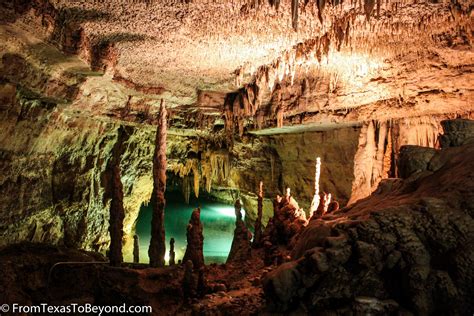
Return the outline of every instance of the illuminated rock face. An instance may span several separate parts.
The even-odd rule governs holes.
[[[104,176],[118,134],[119,122],[94,119],[27,92],[8,83],[2,85],[4,99],[11,103],[3,104],[1,126],[3,132],[0,138],[2,152],[1,223],[4,234],[1,240],[4,244],[27,240],[66,244],[70,246],[101,250],[108,248],[108,212],[110,200],[107,196],[108,185]],[[192,181],[189,191],[194,192],[196,182],[203,193],[210,187],[210,194],[228,201],[232,199],[229,189],[240,189],[247,220],[252,221],[256,218],[257,208],[255,190],[261,180],[267,183],[263,208],[263,221],[265,225],[272,212],[271,198],[287,187],[292,188],[292,193],[307,212],[313,193],[314,160],[317,154],[322,157],[321,191],[332,193],[334,199],[343,205],[352,197],[367,197],[376,187],[379,182],[368,179],[383,179],[379,170],[387,170],[387,152],[398,153],[394,150],[403,144],[420,145],[431,145],[442,118],[429,118],[426,122],[422,119],[394,121],[390,133],[400,133],[399,144],[392,143],[392,150],[388,150],[388,142],[383,147],[384,155],[375,155],[376,139],[381,139],[380,128],[372,130],[372,145],[362,143],[361,137],[367,138],[367,126],[343,127],[319,132],[311,131],[300,133],[250,136],[235,143],[232,150],[218,143],[212,137],[192,134],[180,136],[171,134],[168,139],[168,174],[178,182],[178,188],[182,189],[184,174],[194,177],[193,168],[186,170],[185,166],[191,161],[199,169],[197,182]],[[125,146],[121,164],[125,214],[124,225],[125,247],[132,247],[134,224],[142,203],[149,200],[153,184],[151,174],[154,128],[148,125],[133,125],[127,128],[130,134]]]
[[[417,170],[417,175],[403,181],[399,179],[381,183],[380,189],[370,197],[319,220],[312,221],[302,232],[292,253],[293,261],[280,266],[265,277],[264,288],[269,305],[281,311],[300,308],[317,313],[335,309],[350,311],[362,309],[365,313],[376,307],[383,314],[405,309],[421,314],[446,312],[461,315],[472,309],[472,282],[474,277],[471,269],[473,246],[467,241],[472,239],[474,201],[472,176],[474,147],[471,142],[461,147],[444,149],[435,153],[429,161],[430,170]],[[463,125],[452,120],[451,126]],[[419,156],[420,162],[425,160],[425,156]]]
[[[163,3],[155,1],[101,1],[18,0],[2,2],[0,9],[0,77],[0,148],[1,154],[0,199],[1,245],[23,240],[43,241],[100,250],[108,247],[109,184],[104,176],[120,126],[127,125],[130,131],[121,165],[125,212],[124,227],[126,248],[132,245],[133,227],[140,205],[148,200],[152,190],[151,163],[154,129],[161,100],[166,99],[170,111],[168,151],[168,175],[174,178],[186,197],[206,191],[216,198],[233,200],[232,193],[239,189],[248,220],[255,220],[257,207],[254,193],[260,180],[267,184],[263,205],[263,223],[267,221],[271,211],[271,198],[288,186],[307,212],[312,196],[312,175],[316,154],[323,158],[321,190],[328,191],[343,205],[367,197],[384,177],[397,175],[395,166],[400,145],[418,145],[436,147],[435,138],[440,119],[456,117],[472,118],[473,105],[472,28],[468,1],[438,2],[415,1],[407,3],[369,1],[359,10],[353,10],[356,3],[308,3],[300,1],[251,4],[222,1],[218,3]],[[276,135],[289,129],[295,134]],[[457,138],[444,142],[458,144]]]

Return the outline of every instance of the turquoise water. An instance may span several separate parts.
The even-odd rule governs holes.
[[[225,263],[232,243],[235,224],[235,213],[233,205],[229,205],[201,198],[192,200],[191,199],[190,204],[186,204],[181,194],[166,194],[165,225],[166,244],[167,250],[165,258],[168,262],[169,241],[172,236],[175,240],[175,244],[176,262],[183,258],[186,248],[186,230],[191,214],[195,207],[201,206],[201,222],[203,223],[204,245],[204,256],[206,264],[215,263]],[[149,261],[148,256],[148,250],[150,239],[150,229],[152,213],[151,203],[147,206],[143,205],[140,211],[136,226],[136,232],[139,236],[140,250],[140,263],[146,263]]]

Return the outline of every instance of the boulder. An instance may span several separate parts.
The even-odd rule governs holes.
[[[474,121],[466,119],[456,119],[454,120],[445,120],[441,122],[444,132],[444,134],[440,136],[440,144],[442,148],[462,146],[464,144],[474,141]]]

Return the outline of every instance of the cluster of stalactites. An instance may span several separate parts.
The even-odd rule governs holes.
[[[212,185],[215,181],[224,181],[228,179],[230,174],[230,161],[228,153],[218,152],[212,152],[206,155],[206,159],[202,160],[198,160],[197,158],[189,159],[184,163],[177,163],[170,166],[171,171],[176,175],[183,179],[182,182],[182,190],[186,203],[189,203],[190,197],[192,190],[191,185],[193,185],[195,198],[199,197],[200,185],[202,179],[204,183],[205,188],[208,193],[211,191]],[[192,182],[191,179],[191,172],[192,174]]]
[[[199,197],[200,182],[200,178],[199,163],[198,159],[187,159],[185,163],[171,164],[170,168],[173,173],[183,179],[182,182],[182,190],[186,203],[189,203],[191,192],[191,184],[193,184],[195,197]],[[191,181],[191,174],[192,172],[193,181]]]
[[[331,42],[339,50],[344,43],[348,44],[350,33],[350,24],[355,15],[349,15],[340,21],[333,32],[328,32],[323,35],[298,44],[291,49],[285,52],[270,64],[260,66],[255,72],[251,83],[243,84],[244,76],[246,69],[244,66],[236,71],[236,86],[244,86],[237,91],[229,94],[225,97],[224,108],[224,113],[226,133],[228,142],[231,144],[233,135],[237,132],[239,136],[243,136],[246,120],[252,118],[255,126],[258,130],[264,127],[265,113],[263,113],[261,107],[265,95],[276,93],[276,102],[281,101],[281,93],[277,93],[285,83],[293,84],[299,69],[306,70],[313,65],[322,63],[323,57],[327,57],[331,48]],[[277,123],[277,127],[282,127],[284,115],[283,111],[276,110],[274,114]]]
[[[230,166],[229,155],[226,153],[211,153],[208,158],[205,162],[201,162],[202,170],[202,175],[204,179],[206,191],[210,193],[214,181],[222,181],[228,179],[230,172]]]

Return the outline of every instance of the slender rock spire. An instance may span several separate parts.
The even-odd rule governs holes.
[[[183,258],[183,263],[186,264],[189,260],[193,262],[193,267],[197,270],[204,266],[203,245],[203,239],[204,241],[203,232],[203,226],[200,220],[200,209],[196,208],[192,213],[191,218],[187,227],[187,246],[185,254]]]
[[[109,229],[111,241],[109,252],[109,258],[111,266],[119,266],[123,261],[122,249],[123,235],[123,222],[125,215],[123,204],[123,186],[121,180],[121,173],[120,166],[121,156],[123,153],[123,144],[125,140],[125,132],[122,126],[118,129],[117,141],[112,150],[112,155],[107,166],[107,174],[110,180],[110,185],[108,189],[111,200],[110,208]]]
[[[312,218],[314,213],[317,211],[320,204],[319,185],[320,179],[320,175],[321,161],[320,157],[317,157],[316,159],[315,180],[315,191],[311,205],[310,210],[309,218]]]
[[[167,114],[163,99],[160,108],[157,130],[155,144],[155,150],[153,158],[153,173],[154,185],[152,195],[152,204],[153,210],[151,228],[151,238],[148,252],[150,260],[150,267],[162,267],[165,263],[165,258],[164,260],[166,250],[165,239],[164,219],[165,201],[166,179],[166,150],[167,128]]]
[[[134,236],[133,253],[133,262],[135,263],[139,263],[139,239],[138,235],[135,234]]]
[[[169,259],[169,265],[171,266],[175,265],[175,250],[174,252],[175,239],[173,238],[171,238],[170,241]]]
[[[234,236],[230,252],[228,257],[226,263],[239,263],[247,261],[251,255],[251,242],[252,234],[248,231],[242,219],[241,207],[242,209],[241,203],[239,199],[237,199],[234,206],[236,215],[236,227],[234,231]]]
[[[263,183],[264,182],[260,181],[259,188],[257,204],[257,218],[255,222],[255,233],[253,243],[253,247],[255,248],[260,246],[261,245],[262,237],[262,225],[263,203]]]

